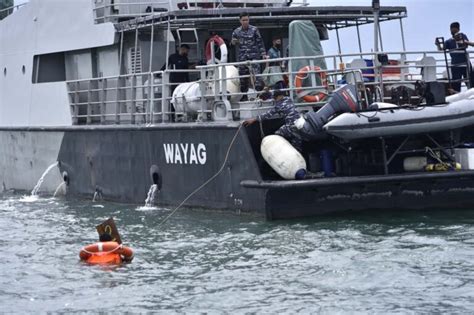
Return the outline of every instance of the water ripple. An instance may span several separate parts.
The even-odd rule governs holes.
[[[474,214],[468,211],[388,213],[384,214],[360,214],[287,222],[264,222],[256,219],[216,213],[187,210],[180,211],[163,226],[157,225],[170,213],[168,209],[140,207],[101,202],[100,207],[95,203],[64,198],[31,198],[12,194],[0,195],[0,254],[2,258],[0,273],[0,303],[3,312],[29,313],[58,312],[107,312],[113,309],[131,312],[161,311],[166,312],[207,313],[280,313],[347,312],[394,313],[435,312],[464,313],[474,309]],[[115,267],[87,266],[79,261],[78,252],[81,247],[96,240],[95,225],[114,215],[124,242],[134,248],[136,257],[133,263]]]

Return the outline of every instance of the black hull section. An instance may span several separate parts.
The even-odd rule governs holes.
[[[153,127],[131,128],[112,127],[108,128],[71,130],[65,133],[58,159],[61,163],[61,171],[66,171],[70,177],[69,193],[92,196],[96,190],[100,191],[105,199],[131,203],[143,204],[153,181],[151,171],[155,170],[161,181],[161,190],[157,195],[156,204],[175,206],[217,172],[223,163],[228,148],[232,139],[238,130],[238,125],[226,126],[188,124]],[[225,209],[234,211],[254,212],[263,216],[264,202],[264,195],[262,191],[251,190],[241,186],[240,182],[245,179],[261,179],[245,130],[241,129],[230,152],[229,157],[224,169],[215,179],[189,199],[185,206]]]
[[[267,218],[272,220],[314,216],[340,212],[371,210],[381,211],[385,210],[422,209],[474,209],[474,171],[454,172],[426,173],[385,176],[374,176],[346,178],[335,178],[305,181],[281,182],[267,182],[245,181],[241,184],[246,187],[266,191],[266,209]]]

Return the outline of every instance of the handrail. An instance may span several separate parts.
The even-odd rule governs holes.
[[[290,60],[330,59],[342,57],[360,57],[361,55],[366,56],[376,56],[381,54],[394,55],[412,55],[435,54],[443,54],[443,51],[410,51],[400,52],[386,52],[376,53],[372,52],[368,53],[354,53],[344,54],[322,55],[308,56],[288,57],[271,59],[272,63],[279,62],[286,62]],[[174,70],[156,71],[152,72],[155,75],[161,75],[165,72],[185,73],[193,72],[198,73],[200,68],[207,70],[222,67],[223,64],[214,64],[212,65],[202,65],[195,68],[199,70],[190,69],[184,70]],[[142,72],[143,73],[126,74],[104,77],[73,80],[67,82],[84,82],[92,80],[100,80],[121,77],[140,76],[147,75],[151,72]],[[254,64],[266,64],[271,60],[251,60],[253,61],[234,62],[226,63],[225,66],[236,66],[236,67]],[[405,65],[387,65],[383,68],[392,68],[396,69],[407,68],[412,68],[413,66]],[[418,62],[415,60],[405,60],[404,63],[407,64]],[[359,69],[373,69],[376,67],[362,67]],[[438,62],[444,62],[444,59],[434,59]],[[230,80],[230,78],[226,78],[223,80]],[[329,70],[324,70],[324,72],[331,71]],[[264,76],[263,74],[259,74],[260,76]],[[333,69],[336,71],[340,69]],[[297,73],[293,71],[293,73]]]
[[[282,4],[280,0],[248,0],[244,2],[233,0],[184,0],[180,2],[176,8],[172,8],[172,0],[145,0],[138,2],[121,1],[109,2],[105,0],[100,3],[96,3],[93,9],[95,22],[105,22],[114,21],[123,18],[134,18],[146,16],[154,14],[154,9],[163,9],[163,11],[168,11],[179,10],[184,4],[187,9],[199,9],[205,6],[212,5],[214,9],[219,8],[222,3],[229,4],[242,4],[244,8],[248,5],[254,6],[257,5],[262,6]],[[292,3],[292,7],[302,6],[306,6],[309,4],[307,0],[302,0]],[[151,9],[151,11],[146,11],[142,12],[142,8]],[[121,9],[128,12],[120,13]],[[117,12],[107,12],[107,10],[112,10]]]
[[[257,60],[251,61],[197,66],[197,69],[156,71],[67,81],[68,94],[70,98],[71,112],[74,124],[110,124],[151,124],[170,121],[171,117],[176,114],[186,121],[195,121],[196,117],[191,118],[186,97],[182,95],[171,95],[170,90],[177,84],[169,82],[169,74],[187,72],[197,77],[201,92],[198,96],[202,105],[195,113],[199,115],[198,120],[208,120],[214,102],[225,102],[249,94],[245,92],[227,90],[227,83],[247,79],[253,76],[258,80],[263,80],[268,76],[285,75],[290,78],[289,85],[281,90],[287,91],[294,100],[295,104],[303,110],[311,110],[324,104],[299,101],[297,94],[327,88],[319,85],[312,79],[312,85],[295,88],[293,81],[299,71],[290,68],[269,74],[240,75],[236,77],[227,76],[225,67],[250,66],[254,64],[266,64],[270,60]],[[406,84],[412,85],[423,77],[419,69],[434,69],[436,79],[440,82],[447,82],[441,73],[446,70],[445,60],[433,58],[436,64],[418,64],[418,60],[412,60],[409,56],[417,57],[443,54],[442,51],[413,51],[411,52],[384,52],[390,56],[399,55],[403,62],[397,65],[381,65],[376,63],[372,66],[360,67],[353,70],[345,65],[341,68],[336,61],[333,67],[326,70],[311,70],[307,72],[309,78],[313,78],[319,73],[325,72],[328,78],[329,92],[342,84],[340,81],[350,75],[361,79],[368,78],[369,82],[357,82],[366,89],[379,90],[379,98],[384,99],[384,89],[393,85]],[[272,101],[256,99],[247,101],[232,101],[227,109],[229,113],[245,118],[242,114],[252,115],[270,108]],[[313,64],[310,60],[321,59],[328,60],[339,60],[339,55],[345,58],[367,56],[374,57],[378,54],[372,53],[293,57],[271,59],[272,63],[285,63],[289,65],[299,60],[305,60],[309,64]],[[172,102],[182,102],[182,108],[174,114],[171,110]],[[367,70],[374,70],[372,75],[363,72]],[[368,100],[366,90],[364,99]],[[397,73],[385,73],[389,70]]]

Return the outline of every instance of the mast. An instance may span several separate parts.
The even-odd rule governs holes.
[[[373,0],[372,3],[373,12],[374,16],[374,53],[380,52],[379,51],[379,46],[378,42],[380,25],[379,24],[380,3],[380,0]]]

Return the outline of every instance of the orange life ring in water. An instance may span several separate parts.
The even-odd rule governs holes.
[[[304,95],[302,94],[306,92],[300,88],[304,87],[303,86],[303,82],[308,76],[308,71],[317,71],[317,74],[319,74],[323,86],[327,87],[327,76],[325,72],[320,72],[321,68],[317,66],[312,67],[306,66],[298,70],[295,80],[295,85],[298,96],[302,98],[306,102],[319,102],[323,100],[327,97],[327,93],[321,91],[314,95],[308,94]]]
[[[124,246],[116,242],[111,241],[109,242],[100,242],[86,246],[82,248],[79,254],[81,260],[85,261],[91,264],[119,264],[123,261],[129,262],[132,261],[134,256],[133,251],[131,248]]]
[[[212,60],[212,43],[213,43],[219,47],[221,53],[221,57],[222,58],[218,59],[214,57],[215,62],[218,63],[226,63],[227,61],[228,52],[227,47],[224,40],[219,36],[215,35],[209,39],[206,44],[205,55],[207,63],[208,65]]]

